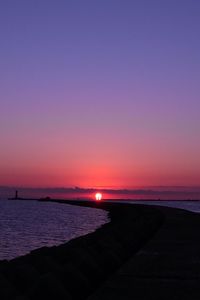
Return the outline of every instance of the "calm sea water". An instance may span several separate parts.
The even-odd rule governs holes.
[[[168,201],[162,200],[160,201],[124,201],[127,203],[144,204],[149,205],[153,205],[164,206],[178,208],[184,209],[192,212],[199,213],[200,213],[200,201],[194,201],[190,200],[186,201],[178,201],[174,200]]]
[[[2,199],[4,200],[0,200],[0,260],[5,259],[9,259],[26,254],[32,250],[44,246],[49,246],[58,245],[70,240],[71,239],[88,233],[93,231],[108,221],[107,212],[97,209],[72,206],[66,204],[50,203],[45,203],[34,201],[11,201]]]

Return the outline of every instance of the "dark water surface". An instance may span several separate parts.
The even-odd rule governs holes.
[[[200,201],[194,201],[190,200],[186,201],[179,201],[173,200],[167,201],[163,200],[159,201],[144,201],[140,200],[142,201],[124,201],[124,203],[137,204],[154,205],[170,207],[174,208],[178,208],[186,210],[191,212],[200,213]]]
[[[70,240],[71,239],[88,233],[93,231],[108,221],[107,212],[97,209],[72,206],[66,204],[50,203],[45,203],[34,201],[28,201],[0,200],[0,260],[5,259],[11,259],[18,256],[26,254],[32,250],[44,246],[49,246],[58,245]]]

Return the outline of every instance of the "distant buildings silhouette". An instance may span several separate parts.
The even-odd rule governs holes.
[[[18,190],[16,190],[15,193],[15,199],[18,199]]]

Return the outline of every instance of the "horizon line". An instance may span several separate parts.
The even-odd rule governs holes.
[[[200,185],[155,185],[127,186],[122,187],[112,186],[84,186],[86,187],[78,186],[74,186],[76,185],[70,186],[30,186],[10,185],[0,185],[0,189],[5,188],[26,189],[38,189],[36,190],[44,189],[48,189],[52,190],[54,189],[79,190],[77,189],[84,190],[89,190],[87,189],[94,190],[102,189],[107,190],[115,190],[117,191],[128,190],[128,191],[140,189],[155,188],[200,188]]]

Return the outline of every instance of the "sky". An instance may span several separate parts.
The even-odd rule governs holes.
[[[0,0],[0,185],[13,185],[37,187],[46,186],[116,187],[155,186],[200,186],[200,139],[199,135],[200,123],[200,55],[200,17],[200,1],[195,0],[36,0]]]

